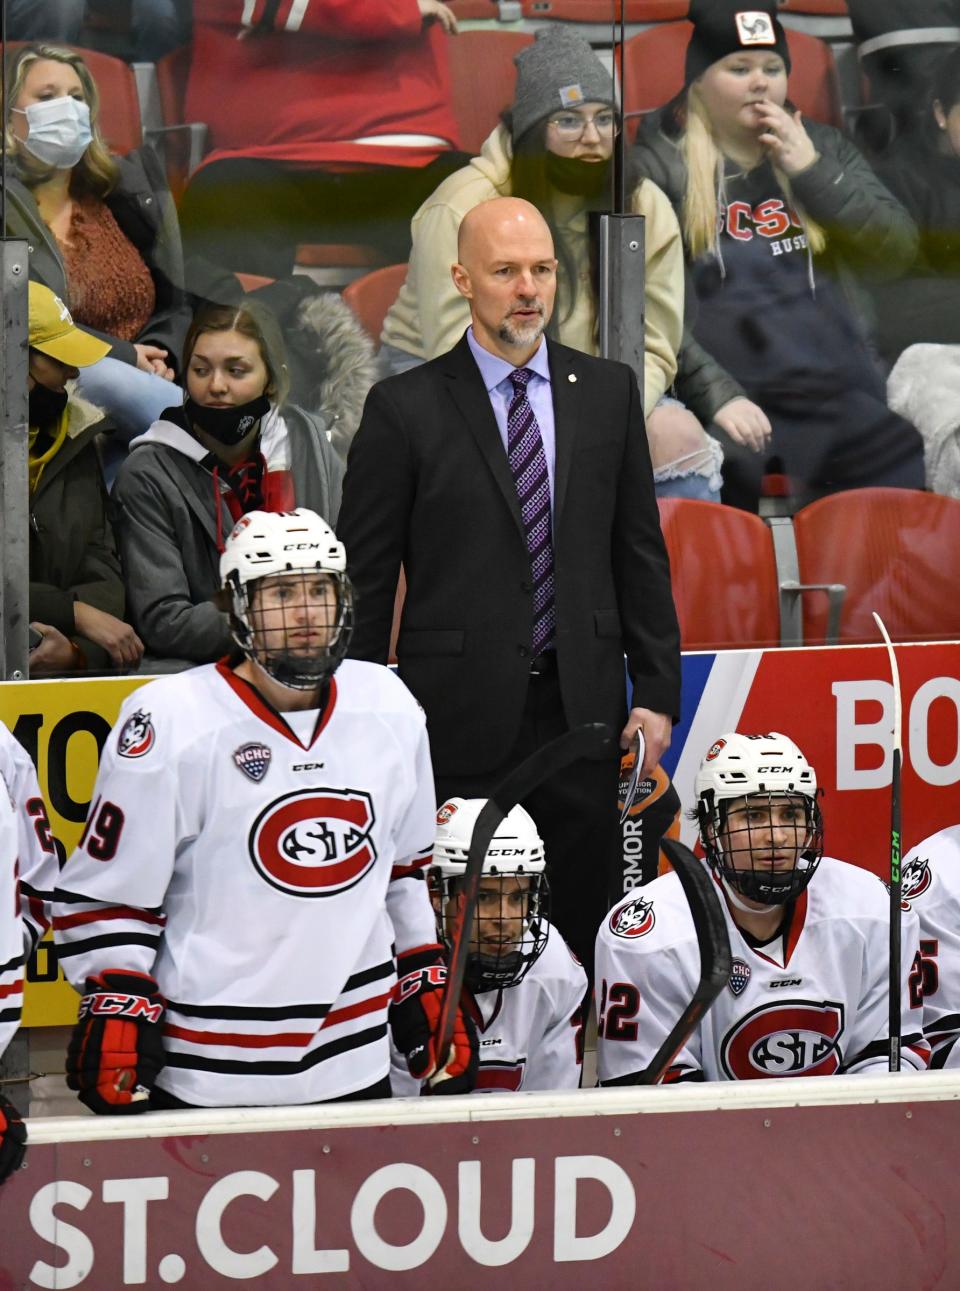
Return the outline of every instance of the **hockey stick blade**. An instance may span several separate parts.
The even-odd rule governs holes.
[[[645,1070],[604,1082],[604,1086],[658,1084],[669,1069],[676,1056],[729,980],[732,964],[731,950],[724,916],[714,883],[692,851],[676,839],[662,838],[661,846],[678,877],[689,905],[696,933],[700,957],[700,978],[694,994],[675,1025]]]
[[[513,807],[571,763],[615,746],[616,735],[610,726],[600,723],[587,723],[570,730],[539,749],[511,772],[490,794],[475,823],[465,866],[461,915],[453,931],[446,990],[437,1030],[438,1040],[436,1051],[438,1056],[447,1054],[453,1037],[457,1007],[463,984],[483,864],[489,845],[501,822]]]

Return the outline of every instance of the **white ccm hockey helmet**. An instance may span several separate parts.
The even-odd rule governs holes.
[[[333,673],[346,654],[353,627],[353,592],[346,573],[346,550],[328,524],[314,512],[303,508],[287,512],[267,512],[254,510],[241,517],[228,538],[220,562],[221,581],[230,598],[232,634],[241,650],[279,683],[294,689],[310,690],[318,687]],[[326,643],[298,648],[289,644],[288,632],[296,626],[289,616],[306,603],[308,580],[320,573],[329,575],[336,594],[336,607]],[[253,606],[259,581],[280,575],[300,580],[301,594],[282,612],[280,624],[265,625],[263,612]]]
[[[776,732],[757,735],[729,733],[716,740],[705,756],[696,775],[697,815],[701,840],[710,866],[729,886],[750,899],[765,904],[782,904],[798,896],[810,881],[822,857],[823,831],[815,772],[798,746],[785,735]],[[727,831],[729,855],[725,854],[723,840],[730,801],[749,797],[754,836],[764,840],[771,826],[772,800],[785,799],[803,808],[803,821],[793,826],[794,838],[789,845],[795,856],[792,869],[774,869],[771,863],[758,865],[751,852],[751,837],[745,825],[736,831],[739,840]],[[742,863],[748,856],[751,864],[744,869]],[[735,863],[734,851],[741,860],[740,868]],[[755,812],[766,811],[766,820]]]
[[[545,873],[544,846],[531,815],[518,804],[502,820],[488,847],[481,873],[482,888],[475,916],[464,982],[473,993],[509,987],[520,982],[546,947],[549,890]],[[427,875],[438,918],[438,931],[441,942],[448,942],[448,913],[451,917],[466,869],[467,854],[475,824],[487,799],[449,798],[438,811],[433,859]]]

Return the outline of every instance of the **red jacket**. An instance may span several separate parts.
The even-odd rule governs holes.
[[[349,169],[356,165],[424,165],[444,150],[440,146],[409,147],[354,144],[361,137],[401,133],[436,136],[457,147],[444,33],[436,22],[424,30],[416,0],[280,0],[270,28],[238,40],[242,25],[256,30],[269,0],[195,0],[192,63],[186,98],[186,120],[206,122],[213,151],[203,164],[229,156],[256,157]]]

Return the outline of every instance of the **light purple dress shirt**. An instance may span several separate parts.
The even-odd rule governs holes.
[[[525,365],[533,374],[527,388],[527,396],[540,429],[546,459],[552,512],[554,499],[555,455],[555,426],[550,373],[546,341],[542,338],[539,348]],[[516,367],[486,350],[476,340],[471,326],[467,331],[468,345],[478,366],[489,396],[505,453],[508,445],[507,418],[514,391],[510,376]]]

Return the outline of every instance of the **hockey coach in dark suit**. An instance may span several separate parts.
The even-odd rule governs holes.
[[[679,705],[679,634],[654,489],[640,396],[632,370],[552,342],[543,335],[555,303],[557,266],[549,227],[535,207],[520,199],[498,198],[475,207],[462,221],[454,281],[471,306],[472,325],[451,352],[372,388],[349,457],[338,525],[358,599],[351,655],[385,663],[401,563],[408,582],[397,647],[400,675],[426,711],[438,796],[484,796],[521,760],[559,734],[584,722],[606,722],[621,732],[624,749],[641,728],[646,742],[645,768],[651,772],[667,745]],[[554,922],[589,967],[619,847],[616,796],[619,752],[615,749],[602,759],[577,762],[524,801],[544,837]],[[625,703],[623,653],[632,683],[631,709]]]

